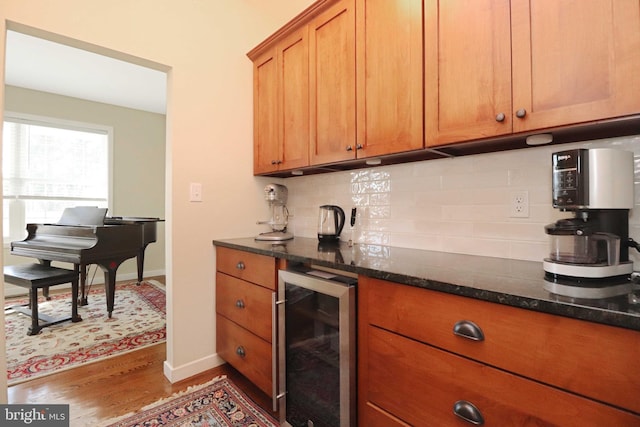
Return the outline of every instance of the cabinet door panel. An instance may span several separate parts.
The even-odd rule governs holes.
[[[631,114],[640,112],[640,72],[640,5],[638,1],[592,0],[585,4],[582,0],[531,0],[512,2],[513,52],[513,110],[526,109],[526,116],[520,119],[514,118],[514,132],[589,121]]]
[[[309,94],[308,53],[307,26],[305,26],[278,44],[278,58],[280,66],[279,85],[281,91],[279,104],[282,112],[281,132],[280,139],[282,143],[281,163],[278,169],[293,169],[308,166],[309,162]]]
[[[364,405],[364,410],[359,413],[359,425],[365,427],[410,427],[410,425],[406,423],[375,405],[369,402]]]
[[[254,169],[254,174],[266,173],[277,170],[277,163],[279,148],[277,98],[277,70],[275,48],[268,51],[254,61]]]
[[[217,352],[222,358],[239,371],[268,395],[273,394],[272,348],[271,344],[261,339],[222,316],[217,314],[216,319],[216,338]]]
[[[511,79],[510,2],[506,0],[425,0],[425,114],[426,146],[432,146],[511,133]],[[501,122],[496,119],[499,113],[505,115]]]
[[[277,285],[277,277],[276,262],[273,257],[222,247],[217,246],[216,249],[216,262],[217,270],[224,273],[259,285],[269,289],[275,290]]]
[[[219,272],[216,275],[216,308],[217,312],[250,331],[266,341],[272,342],[272,291]]]
[[[462,400],[472,403],[480,412],[486,426],[546,426],[557,425],[578,427],[612,425],[638,425],[640,417],[566,392],[561,391],[435,348],[371,326],[368,335],[368,363],[365,368],[369,377],[369,387],[365,397],[374,404],[387,410],[397,417],[412,425],[444,427],[468,425],[454,414],[454,404]]]
[[[390,1],[386,0],[357,0],[357,26],[358,120],[358,142],[364,146],[357,154],[358,158],[377,156],[423,148],[423,0]]]
[[[310,101],[311,145],[310,160],[311,164],[322,164],[355,158],[355,125],[356,121],[355,98],[355,18],[353,0],[342,0],[310,22],[310,80],[311,84]],[[353,147],[352,151],[345,150],[348,145]]]
[[[640,332],[531,311],[499,304],[368,278],[360,277],[359,282],[359,302],[367,306],[369,323],[496,367],[598,400],[630,409],[640,413],[640,402],[636,398],[640,393],[640,379],[627,371],[640,353]],[[485,339],[477,341],[454,334],[454,326],[472,322],[482,330]]]

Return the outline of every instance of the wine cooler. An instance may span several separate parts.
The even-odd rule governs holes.
[[[281,425],[292,427],[346,427],[356,425],[355,405],[356,375],[356,323],[355,311],[357,279],[311,268],[304,271],[279,271],[278,301],[279,375],[278,394]]]

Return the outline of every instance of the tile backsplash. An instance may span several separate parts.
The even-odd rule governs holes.
[[[548,239],[543,226],[569,215],[551,207],[551,153],[565,149],[612,147],[635,152],[635,206],[630,215],[630,236],[640,242],[640,135],[576,143],[532,148],[355,170],[289,178],[283,181],[289,191],[288,208],[290,212],[289,230],[298,236],[315,238],[317,234],[318,207],[324,204],[338,205],[346,212],[347,220],[340,239],[347,241],[351,238],[356,242],[505,258],[540,261],[548,254]],[[514,192],[526,191],[529,199],[529,216],[525,218],[511,218],[510,202]],[[349,217],[352,206],[357,208],[357,220],[353,231],[349,225]],[[635,263],[636,271],[640,266],[640,253],[630,249],[630,256]]]

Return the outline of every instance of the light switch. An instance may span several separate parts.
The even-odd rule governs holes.
[[[192,202],[202,202],[202,184],[200,183],[191,183],[190,186],[190,196],[189,201]]]

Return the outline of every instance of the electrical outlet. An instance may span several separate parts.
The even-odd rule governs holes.
[[[512,191],[510,194],[510,217],[515,218],[529,218],[529,202],[528,191],[524,190],[522,191]]]

